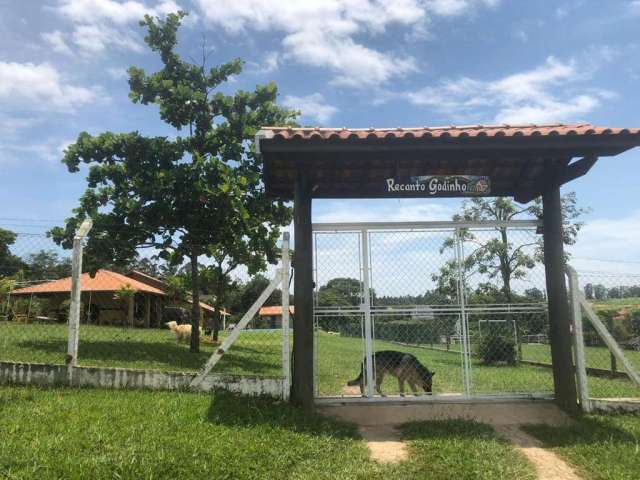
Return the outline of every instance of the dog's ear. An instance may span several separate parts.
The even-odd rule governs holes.
[[[432,378],[434,376],[436,372],[434,371],[432,372],[431,373]]]

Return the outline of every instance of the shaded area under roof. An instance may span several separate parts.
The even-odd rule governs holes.
[[[597,127],[590,124],[554,124],[550,125],[479,125],[385,129],[309,128],[263,127],[257,136],[259,150],[264,158],[264,180],[267,192],[274,197],[292,200],[297,170],[304,171],[313,185],[313,198],[371,198],[428,196],[407,192],[386,192],[383,187],[387,178],[409,178],[413,176],[475,175],[491,177],[491,191],[488,196],[511,196],[522,202],[527,202],[539,195],[550,180],[549,172],[553,172],[556,182],[563,184],[587,173],[599,157],[616,155],[640,144],[640,129]]]

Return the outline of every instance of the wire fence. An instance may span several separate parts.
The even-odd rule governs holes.
[[[640,372],[640,275],[616,272],[578,271],[578,287],[592,310],[619,347],[631,366],[636,372]],[[623,398],[640,400],[640,386],[634,383],[625,370],[624,366],[605,342],[603,338],[584,311],[582,324],[584,343],[584,352],[589,394],[591,398]]]
[[[197,372],[230,334],[237,320],[245,312],[229,312],[222,308],[216,309],[213,297],[205,297],[201,300],[199,326],[200,346],[198,354],[190,351],[192,295],[188,288],[175,286],[175,269],[171,270],[151,253],[140,252],[139,258],[127,266],[106,266],[94,272],[85,271],[81,277],[81,295],[79,339],[77,366],[112,367],[166,371]],[[67,361],[68,327],[71,290],[71,252],[60,248],[44,233],[16,233],[0,225],[0,361],[60,365]],[[256,315],[242,331],[233,346],[215,367],[214,373],[282,378],[283,374],[282,345],[283,341],[282,314],[272,313],[267,316]]]
[[[314,235],[315,255],[316,395],[323,396],[428,394],[435,395],[550,395],[553,391],[544,270],[541,264],[541,244],[535,226],[492,226],[463,228],[393,227],[378,229],[374,226],[347,231],[317,230]],[[375,384],[368,393],[365,380],[369,374]],[[371,373],[367,373],[367,358],[372,358]]]

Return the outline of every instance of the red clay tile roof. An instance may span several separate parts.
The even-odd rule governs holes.
[[[334,139],[409,138],[481,137],[509,137],[562,136],[581,135],[585,136],[596,135],[640,135],[640,128],[617,128],[599,127],[586,123],[581,124],[560,124],[538,125],[533,124],[511,125],[474,125],[404,128],[365,128],[361,129],[341,128],[318,128],[262,127],[258,135],[264,138],[285,139],[311,139],[315,138],[326,140]]]
[[[260,308],[259,313],[260,316],[271,316],[282,315],[283,310],[281,306],[268,306]],[[294,307],[290,305],[289,309],[291,314],[295,313],[294,312]]]
[[[165,295],[164,291],[134,279],[112,271],[102,269],[97,271],[93,279],[88,272],[81,275],[81,291],[106,292],[114,292],[126,285],[138,291],[159,295]],[[31,286],[13,291],[11,295],[41,294],[54,293],[66,293],[71,291],[71,277],[61,279]]]

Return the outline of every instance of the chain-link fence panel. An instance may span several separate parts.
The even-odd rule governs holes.
[[[67,321],[69,309],[69,289],[64,289],[65,279],[69,277],[71,269],[71,260],[68,252],[61,249],[45,234],[17,232],[10,227],[0,226],[0,361],[25,362],[59,364],[64,364],[67,347]]]
[[[360,309],[363,299],[362,245],[360,232],[315,232],[314,237],[314,276],[315,280],[314,307],[315,334],[314,375],[316,395],[323,396],[360,395],[360,370],[365,355],[364,344],[364,314]]]
[[[621,349],[625,357],[636,372],[640,372],[640,275],[626,273],[578,271],[579,287],[586,300]],[[634,384],[626,373],[621,363],[607,346],[586,315],[582,317],[585,358],[589,395],[594,398],[633,398],[640,399],[640,387]]]
[[[461,314],[453,312],[440,312],[433,308],[428,311],[422,308],[402,312],[382,313],[378,311],[373,315],[374,333],[374,368],[375,390],[378,395],[402,395],[406,394],[421,395],[429,394],[450,395],[461,395],[464,391],[462,342],[464,341],[461,328]]]
[[[90,272],[85,269],[80,278],[80,306],[78,366],[110,367],[194,372],[199,370],[228,335],[239,313],[233,316],[223,308],[216,309],[210,295],[201,299],[199,324],[200,346],[198,353],[190,352],[192,293],[183,283],[176,281],[179,267],[170,267],[149,250],[140,250],[136,259],[126,266],[107,266]],[[45,233],[20,233],[0,226],[0,361],[54,364],[64,364],[67,358],[71,288],[71,252],[58,247]],[[275,377],[282,377],[282,311],[269,315],[257,315],[241,333],[237,341],[215,368],[215,373]]]
[[[553,381],[552,366],[548,336],[548,318],[545,305],[539,306],[518,306],[519,311],[508,311],[517,307],[510,305],[483,307],[476,306],[468,314],[468,324],[471,361],[471,392],[477,395],[507,395],[511,394],[540,395],[551,395],[553,391]]]
[[[321,364],[327,361],[323,356],[343,333],[334,317],[333,337],[324,335],[328,328],[320,327],[319,318],[331,309],[350,309],[355,314],[362,313],[353,321],[352,342],[360,355],[367,355],[367,342],[371,339],[372,395],[426,394],[440,395],[475,395],[552,394],[553,384],[549,343],[544,270],[541,264],[541,246],[534,222],[526,226],[512,227],[498,224],[480,228],[419,227],[353,226],[353,230],[315,231],[316,301],[316,324],[323,338],[317,341],[316,372],[322,371]],[[342,394],[339,388],[333,388],[328,395]],[[364,384],[360,382],[357,390],[348,390],[356,395]],[[371,333],[367,334],[367,324],[370,320]]]

